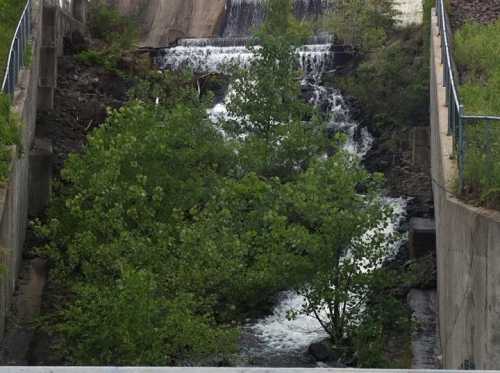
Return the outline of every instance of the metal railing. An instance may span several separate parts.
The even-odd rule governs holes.
[[[3,82],[1,87],[1,91],[11,96],[13,96],[17,82],[19,72],[25,63],[26,57],[27,47],[31,39],[32,29],[31,21],[32,5],[32,0],[28,0],[21,16],[12,40],[10,48]]]
[[[446,104],[448,108],[448,135],[453,136],[453,144],[454,154],[457,159],[459,175],[459,191],[463,193],[465,184],[464,180],[466,156],[466,125],[496,122],[500,125],[500,116],[480,115],[464,115],[464,105],[460,100],[456,67],[453,57],[452,50],[452,34],[448,15],[445,6],[445,0],[436,0],[436,13],[438,20],[441,43],[441,61],[444,66],[444,70],[443,85],[446,89]]]

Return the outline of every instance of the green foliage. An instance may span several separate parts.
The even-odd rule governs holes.
[[[414,326],[410,316],[411,311],[405,307],[399,297],[390,293],[390,286],[399,285],[402,281],[401,274],[396,271],[385,270],[378,270],[374,277],[378,277],[379,281],[371,284],[366,308],[360,315],[352,334],[352,342],[354,351],[356,351],[360,368],[402,368],[401,362],[387,359],[386,352],[387,346],[391,339],[395,337],[399,339],[403,336],[403,341],[411,345],[410,335]],[[399,345],[400,350],[405,347],[403,345]]]
[[[5,70],[8,58],[8,54],[12,41],[16,27],[19,21],[19,18],[26,3],[24,0],[0,0],[0,84],[3,82]]]
[[[97,0],[89,3],[88,18],[88,28],[92,37],[97,44],[92,49],[81,52],[77,57],[81,62],[91,65],[101,65],[111,71],[119,72],[118,67],[120,61],[123,55],[133,48],[138,38],[138,28],[135,22],[131,18],[120,15],[117,9],[108,4],[105,0]]]
[[[88,16],[88,27],[92,37],[96,39],[104,41],[108,45],[115,45],[122,49],[128,49],[132,47],[138,36],[137,26],[129,17],[121,16],[117,9],[113,7],[103,0],[97,0],[89,3]]]
[[[0,0],[0,86],[3,81],[5,70],[8,58],[8,54],[18,21],[26,2],[22,0]],[[19,138],[18,133],[18,125],[19,121],[11,111],[10,106],[10,99],[0,92],[0,182],[4,181],[7,174],[11,158],[11,153],[7,146],[18,143]]]
[[[499,209],[500,205],[500,169],[499,165],[500,159],[500,123],[490,122],[478,122],[476,123],[469,123],[466,127],[465,133],[466,143],[464,173],[464,178],[467,196],[476,202],[487,207]]]
[[[326,320],[320,319],[337,342],[343,331],[352,333],[350,326],[361,312],[358,301],[364,300],[373,283],[385,283],[376,268],[387,250],[382,232],[389,210],[383,206],[378,196],[381,181],[379,175],[369,175],[354,158],[334,146],[334,141],[327,140],[320,115],[305,104],[300,96],[300,75],[294,58],[295,48],[304,36],[303,27],[290,17],[290,0],[269,1],[269,20],[257,36],[263,44],[249,70],[236,72],[230,114],[234,119],[224,123],[225,135],[209,121],[206,107],[193,86],[193,79],[185,74],[153,73],[131,90],[132,102],[119,110],[111,112],[105,124],[91,134],[85,153],[70,156],[62,173],[64,186],[50,208],[47,224],[39,226],[40,232],[49,239],[49,244],[40,250],[50,258],[52,279],[67,298],[49,317],[49,325],[63,338],[60,347],[72,364],[167,365],[198,362],[211,356],[229,354],[236,348],[237,323],[257,310],[281,289],[296,288],[310,300],[302,312],[313,313],[325,303],[337,310],[348,304],[338,321],[338,311],[329,313]],[[329,145],[332,156],[323,160]],[[370,240],[366,240],[366,229],[371,229]],[[359,194],[360,185],[366,194]]]
[[[395,9],[393,0],[341,0],[335,2],[335,11],[325,21],[326,27],[330,30],[345,43],[353,46],[361,52],[366,53],[382,47],[387,41],[394,28],[395,22],[395,16],[399,14]]]
[[[472,23],[466,24],[455,34],[455,49],[456,61],[464,76],[464,81],[460,89],[460,94],[464,102],[466,112],[472,114],[490,114],[492,115],[500,113],[500,104],[498,100],[498,96],[500,92],[500,65],[497,52],[500,45],[500,21],[487,25]]]
[[[360,318],[365,312],[365,307],[368,296],[376,286],[386,286],[385,272],[378,269],[389,253],[391,238],[383,233],[392,211],[384,205],[378,196],[381,180],[380,176],[368,174],[349,156],[340,152],[325,162],[317,163],[300,176],[298,182],[290,187],[288,196],[292,197],[289,203],[293,216],[299,217],[301,224],[310,229],[307,251],[314,273],[305,285],[299,288],[299,292],[304,295],[307,301],[301,312],[316,317],[338,347],[342,347],[345,339],[351,338]],[[368,193],[361,195],[356,191],[359,184],[364,185]]]
[[[500,116],[500,104],[498,99],[500,92],[500,64],[497,51],[500,45],[500,21],[488,25],[476,24],[466,24],[455,34],[455,51],[458,68],[462,72],[463,80],[459,90],[467,114],[492,115]],[[465,174],[466,192],[468,196],[489,207],[499,208],[500,204],[500,171],[498,164],[500,157],[500,134],[499,130],[500,122],[467,123],[465,134],[467,146],[465,154]]]
[[[0,182],[4,181],[7,176],[12,155],[9,145],[16,145],[20,146],[20,121],[17,115],[11,111],[10,98],[6,95],[0,92]]]
[[[226,347],[234,344],[236,334],[214,327],[214,320],[207,315],[193,313],[197,303],[190,294],[180,294],[175,297],[168,297],[150,272],[143,270],[123,269],[111,285],[91,284],[81,284],[75,290],[76,301],[61,313],[64,322],[60,324],[59,331],[66,336],[65,347],[71,357],[71,362],[98,365],[108,364],[127,365],[170,365],[177,361],[226,352]]]
[[[205,356],[215,351],[228,352],[232,350],[234,332],[223,325],[214,325],[215,312],[212,298],[205,285],[200,288],[183,281],[191,271],[190,252],[181,250],[182,227],[190,222],[197,206],[203,206],[213,193],[219,175],[223,175],[231,163],[232,153],[209,123],[204,108],[182,103],[170,109],[134,102],[110,115],[105,125],[92,134],[86,154],[70,156],[62,176],[69,184],[54,202],[49,213],[50,223],[40,229],[52,242],[44,250],[54,264],[53,276],[62,291],[69,292],[75,301],[61,305],[56,314],[56,328],[65,340],[62,348],[74,363],[159,364],[167,365],[185,358]],[[149,351],[137,354],[146,345]]]
[[[254,36],[260,48],[252,48],[255,55],[248,68],[236,70],[233,74],[228,109],[230,119],[222,126],[233,139],[240,155],[240,169],[244,172],[252,171],[265,177],[278,176],[284,179],[292,177],[306,168],[311,159],[325,152],[329,142],[325,135],[325,123],[321,122],[319,115],[310,105],[306,104],[301,96],[300,78],[302,73],[297,65],[296,48],[303,44],[309,34],[308,27],[294,19],[291,13],[291,2],[287,0],[269,1],[267,12],[268,18],[262,29]]]
[[[406,128],[418,125],[422,125],[428,122],[428,72],[427,62],[423,57],[423,37],[420,29],[410,28],[402,32],[383,48],[379,48],[362,61],[352,75],[338,79],[338,85],[345,91],[359,100],[369,121],[373,123],[375,128],[391,127]],[[366,89],[369,81],[370,89]]]

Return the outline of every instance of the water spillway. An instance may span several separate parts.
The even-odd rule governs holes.
[[[261,0],[226,0],[226,14],[225,21],[221,35],[226,38],[230,38],[247,36],[264,21],[265,15],[265,1]],[[293,0],[293,7],[294,15],[301,20],[315,20],[327,10],[331,1],[325,0]]]
[[[160,50],[156,58],[156,64],[162,69],[166,69],[177,70],[185,68],[201,73],[225,73],[231,66],[235,64],[241,67],[246,67],[252,58],[254,58],[254,52],[249,47],[242,45],[246,39],[240,39],[222,38],[213,40],[207,39],[198,39],[182,40],[178,46]],[[310,45],[305,45],[297,49],[297,62],[306,73],[306,76],[318,78],[326,71],[334,68],[334,53],[331,44],[312,44]],[[259,48],[259,46],[254,46],[254,48]]]

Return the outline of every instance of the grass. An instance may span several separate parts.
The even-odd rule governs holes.
[[[500,21],[487,25],[475,23],[466,24],[458,30],[455,36],[455,54],[457,65],[461,75],[460,95],[464,104],[466,114],[477,115],[493,115],[500,116],[500,60],[497,55],[500,48]],[[500,122],[481,123],[467,123],[465,133],[466,146],[465,159],[465,196],[484,206],[500,209]]]
[[[19,18],[26,3],[26,0],[0,0],[0,84],[3,83],[4,75],[11,43]],[[7,96],[0,92],[0,183],[4,181],[7,176],[10,159],[10,152],[8,146],[17,143],[19,138],[18,133],[18,119],[11,111],[10,104],[10,100]]]

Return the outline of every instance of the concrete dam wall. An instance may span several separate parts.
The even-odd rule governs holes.
[[[434,15],[432,28],[431,89],[431,145],[433,188],[436,216],[438,283],[440,336],[443,355],[443,367],[449,369],[459,368],[487,370],[500,368],[500,212],[474,207],[464,203],[455,197],[453,193],[457,172],[456,162],[452,156],[453,152],[452,138],[448,134],[448,109],[446,105],[446,93],[443,87],[443,65],[441,61],[441,42],[437,25],[437,19]]]
[[[166,46],[180,38],[186,38],[195,37],[199,38],[206,37],[210,37],[218,33],[221,27],[224,18],[226,1],[222,0],[111,0],[110,3],[117,7],[122,14],[127,16],[136,18],[141,27],[141,46],[154,47]]]
[[[188,38],[207,38],[220,37],[231,38],[248,36],[254,27],[258,26],[263,21],[265,2],[261,0],[109,0],[110,4],[116,7],[123,15],[135,18],[140,26],[142,32],[140,44],[144,47],[165,47],[179,39]],[[293,0],[294,14],[299,18],[308,19],[316,17],[327,8],[329,0]]]
[[[166,47],[177,40],[187,38],[211,38],[215,37],[232,38],[249,36],[254,28],[258,26],[264,19],[264,0],[108,0],[110,4],[118,9],[123,15],[136,19],[141,28],[141,46],[156,48]],[[300,19],[315,19],[335,3],[331,0],[293,0],[294,15]],[[397,18],[401,24],[422,23],[422,0],[397,0],[394,4],[401,14]]]

